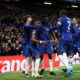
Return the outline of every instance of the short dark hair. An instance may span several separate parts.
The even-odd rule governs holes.
[[[25,15],[23,18],[25,23],[27,20],[27,18],[31,17],[32,19],[32,16],[30,15]]]
[[[60,16],[65,15],[67,15],[67,11],[64,9],[59,11],[61,12],[60,13],[59,12]]]
[[[25,17],[26,19],[30,17],[32,18],[32,16],[30,15],[26,15]]]

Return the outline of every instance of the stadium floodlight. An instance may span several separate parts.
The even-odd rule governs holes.
[[[78,8],[78,6],[76,5],[72,5],[73,8]]]
[[[50,2],[44,2],[45,5],[52,5],[52,3]]]

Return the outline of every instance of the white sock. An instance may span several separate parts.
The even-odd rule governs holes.
[[[53,64],[52,59],[49,59],[50,68],[50,72],[54,71],[53,70]]]
[[[33,60],[32,63],[32,76],[35,72],[35,60]]]
[[[67,67],[65,68],[69,68],[68,60],[65,60],[63,56],[61,55],[58,56],[58,57],[60,60],[64,65],[65,66]]]
[[[29,67],[28,69],[29,65],[29,57],[26,58],[25,70],[25,74],[28,74],[28,71]]]
[[[73,69],[72,68],[72,57],[69,56],[68,59],[69,68]]]
[[[67,53],[63,53],[63,57],[66,59],[64,60],[68,60],[68,58],[66,54]]]
[[[39,67],[40,59],[38,58],[36,58],[35,63],[35,73],[38,74]]]

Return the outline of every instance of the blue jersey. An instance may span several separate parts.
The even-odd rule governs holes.
[[[63,17],[60,17],[56,26],[49,30],[59,30],[60,34],[60,39],[64,41],[68,40],[72,40],[73,38],[72,37],[72,33],[74,33],[73,23],[72,23],[71,19],[66,16],[61,16]]]
[[[32,32],[32,28],[33,29],[35,28],[31,25],[26,23],[23,25],[23,29],[22,27],[23,31],[22,42],[24,44],[29,44],[30,42]]]
[[[75,34],[73,36],[74,43],[80,42],[80,25],[79,24],[76,26],[74,26],[75,32]]]
[[[78,24],[75,28],[76,36],[77,38],[79,42],[80,40],[80,25]]]
[[[42,25],[43,29],[46,29],[44,30],[39,30],[38,34],[39,32],[38,37],[38,38],[42,40],[49,40],[50,38],[50,33],[45,30],[47,29],[51,29],[52,27],[50,23],[49,23],[45,25]]]
[[[31,41],[33,40],[31,40],[32,34],[33,34],[35,33],[31,31],[33,30],[36,30],[37,28],[35,26],[28,24],[25,23],[23,26],[23,34],[22,39],[23,51],[23,55],[28,57],[33,56],[37,56],[35,55],[39,54],[39,52],[34,45],[35,45],[35,43]]]
[[[38,41],[38,29],[34,29],[33,31],[32,29],[32,35],[35,35],[35,37]],[[35,47],[36,48],[38,43],[31,41],[31,43],[30,43],[32,47]]]
[[[53,50],[53,47],[51,46],[53,46],[51,42],[50,41],[50,32],[47,32],[46,29],[50,29],[52,27],[51,24],[48,23],[47,25],[42,25],[42,29],[39,29],[38,34],[37,36],[38,40],[42,40],[48,42],[45,44],[40,44],[39,43],[38,48],[40,52],[40,53],[44,54],[42,53],[52,54]]]

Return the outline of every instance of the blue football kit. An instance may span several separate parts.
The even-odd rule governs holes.
[[[73,24],[71,20],[71,19],[66,16],[61,16],[58,21],[57,25],[51,29],[50,28],[50,32],[52,30],[58,30],[60,33],[60,37],[58,42],[57,51],[60,52],[58,51],[63,52],[73,52],[73,40],[72,33],[76,32],[74,30]]]

